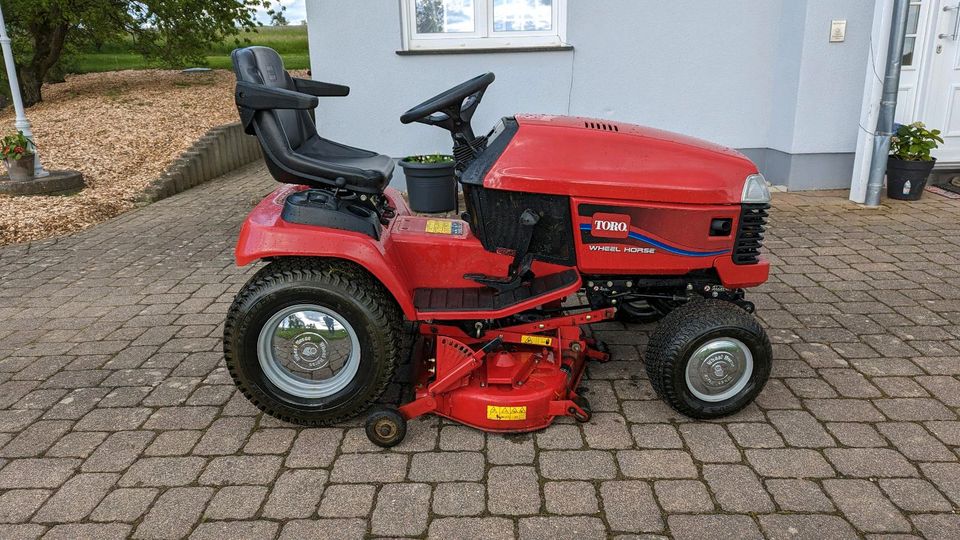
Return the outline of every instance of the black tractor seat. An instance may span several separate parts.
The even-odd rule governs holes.
[[[309,111],[315,109],[319,102],[318,97],[347,96],[349,87],[328,83],[291,77],[284,67],[282,59],[276,51],[266,47],[255,46],[235,50],[231,55],[237,80],[235,99],[246,134],[257,135],[269,170],[277,181],[319,188],[332,187],[363,193],[381,193],[389,183],[394,169],[394,160],[388,156],[342,144],[320,137]]]

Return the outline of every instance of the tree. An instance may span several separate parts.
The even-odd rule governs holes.
[[[16,55],[15,61],[24,103],[29,106],[42,100],[41,86],[50,71],[60,62],[65,50],[72,46],[101,43],[127,35],[131,36],[136,52],[170,65],[182,65],[188,62],[203,62],[203,52],[208,45],[229,36],[237,36],[241,31],[255,28],[256,8],[261,5],[269,7],[270,0],[0,0]]]
[[[270,17],[271,25],[274,26],[285,26],[289,25],[289,21],[285,16],[286,6],[280,5],[278,9],[267,11]]]

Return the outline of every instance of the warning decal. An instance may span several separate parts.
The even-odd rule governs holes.
[[[431,219],[426,221],[425,232],[427,233],[448,235],[453,234],[453,222],[448,220],[435,220]]]
[[[501,406],[487,405],[487,418],[490,420],[507,421],[526,420],[527,414],[527,406]]]
[[[544,346],[552,346],[552,338],[542,336],[528,335],[523,335],[521,338],[521,343],[526,344]]]

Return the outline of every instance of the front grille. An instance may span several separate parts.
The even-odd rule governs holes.
[[[743,204],[732,258],[735,264],[741,265],[758,264],[764,238],[765,227],[767,223],[769,204]]]

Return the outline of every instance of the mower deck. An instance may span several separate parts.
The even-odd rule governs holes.
[[[601,351],[594,341],[583,337],[580,325],[613,318],[615,309],[603,309],[485,331],[479,337],[466,335],[459,327],[432,324],[422,326],[418,359],[415,363],[415,399],[398,409],[405,421],[431,412],[476,428],[497,432],[526,432],[546,428],[557,416],[571,416],[582,422],[589,421],[591,412],[588,401],[576,392],[588,360],[607,361],[610,354]]]

